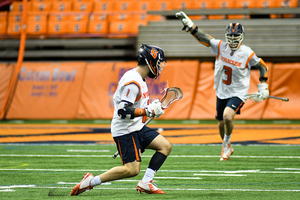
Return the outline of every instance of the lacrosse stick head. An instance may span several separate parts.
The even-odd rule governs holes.
[[[177,87],[170,87],[172,88],[167,88],[163,90],[164,94],[162,98],[161,99],[162,108],[165,109],[169,107],[172,103],[179,100],[183,98],[183,93],[181,89]]]
[[[251,93],[253,94],[249,94],[245,96],[250,99],[253,103],[255,102],[259,102],[263,100],[262,95],[259,93]]]

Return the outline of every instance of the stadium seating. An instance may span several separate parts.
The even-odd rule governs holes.
[[[19,35],[21,31],[21,16],[22,12],[9,12],[8,15],[8,19],[7,34],[10,35]]]
[[[32,0],[31,3],[31,5],[29,11],[38,12],[49,12],[51,9],[51,5],[52,7],[51,1],[46,1],[36,0]]]
[[[5,10],[4,12],[0,12],[0,35],[2,35],[6,34],[7,20],[7,13]]]
[[[107,15],[103,14],[97,14],[95,13],[90,15],[89,23],[87,32],[91,34],[97,34],[97,36],[107,37],[108,31],[108,22]]]
[[[76,12],[85,12],[89,13],[92,12],[93,8],[93,1],[87,0],[74,0],[73,4],[73,8],[72,10]]]
[[[46,35],[47,33],[47,18],[48,14],[45,12],[29,12],[27,18],[27,33],[31,35]]]

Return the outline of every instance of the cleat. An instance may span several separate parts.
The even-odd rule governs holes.
[[[90,185],[90,181],[95,177],[90,173],[86,173],[83,177],[83,178],[80,183],[75,186],[72,191],[70,195],[71,196],[76,196],[86,191],[88,191],[94,188]]]
[[[158,188],[154,185],[152,183],[152,181],[151,181],[147,183],[145,183],[141,181],[139,181],[139,183],[137,185],[136,190],[140,192],[140,193],[145,192],[149,194],[165,194],[165,192],[164,192]]]
[[[234,152],[234,151],[230,144],[229,143],[227,148],[223,148],[225,147],[222,145],[222,149],[220,161],[224,161],[229,160],[230,154],[231,156]]]
[[[231,145],[231,144],[229,144],[230,152],[231,152],[230,154],[231,156],[234,152],[234,150]]]

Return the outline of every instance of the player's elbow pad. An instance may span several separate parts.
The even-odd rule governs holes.
[[[134,116],[134,111],[135,109],[133,108],[133,104],[129,102],[121,101],[118,106],[119,107],[118,112],[119,117],[121,117],[123,119],[132,119],[136,116]]]

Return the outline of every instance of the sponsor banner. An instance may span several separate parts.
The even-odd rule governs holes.
[[[82,83],[83,75],[85,70],[86,62],[24,62],[21,66],[16,89],[15,94],[8,112],[6,118],[9,119],[13,118],[26,119],[71,119],[75,118],[78,106]]]

